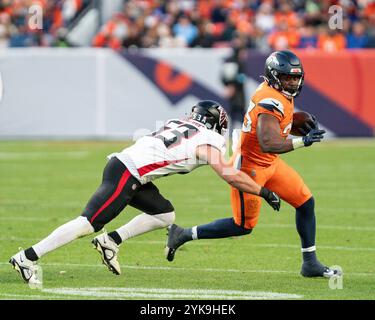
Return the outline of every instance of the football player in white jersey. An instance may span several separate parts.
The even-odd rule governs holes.
[[[119,153],[111,154],[104,170],[102,183],[89,201],[81,216],[57,228],[48,236],[33,246],[14,255],[9,261],[25,281],[36,286],[41,284],[36,263],[42,256],[78,238],[100,230],[113,219],[128,205],[139,209],[142,213],[123,226],[112,232],[108,233],[104,232],[93,239],[92,243],[99,252],[103,262],[109,270],[118,275],[122,272],[117,257],[120,244],[126,240],[144,233],[172,225],[175,219],[175,214],[173,205],[159,193],[158,189],[151,181],[167,175],[178,173],[188,173],[198,167],[209,164],[226,182],[244,192],[261,196],[277,211],[280,207],[280,200],[278,195],[254,182],[247,174],[235,169],[224,160],[225,144],[224,135],[228,125],[228,118],[226,112],[220,104],[214,101],[205,100],[197,103],[192,109],[190,116],[185,120],[170,120],[159,130],[149,135],[138,139],[135,144]],[[233,227],[242,228],[233,222]]]

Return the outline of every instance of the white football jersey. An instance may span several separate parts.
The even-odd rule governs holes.
[[[208,163],[197,159],[196,154],[196,148],[200,145],[210,145],[225,153],[225,138],[216,132],[209,130],[203,125],[193,120],[169,120],[163,127],[149,135],[143,137],[137,140],[135,144],[125,149],[119,153],[114,153],[108,156],[108,158],[116,157],[125,164],[131,174],[143,184],[163,176],[179,173],[188,173],[200,166]]]

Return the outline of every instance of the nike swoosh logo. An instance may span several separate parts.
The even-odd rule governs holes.
[[[279,105],[279,103],[274,102],[276,101],[271,101],[277,108]]]

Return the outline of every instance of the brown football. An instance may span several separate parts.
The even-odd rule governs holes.
[[[314,122],[313,117],[307,112],[301,111],[299,112],[295,112],[293,115],[293,120],[292,127],[290,133],[291,134],[295,136],[303,136],[306,135],[301,132],[305,131],[304,128],[306,122]]]

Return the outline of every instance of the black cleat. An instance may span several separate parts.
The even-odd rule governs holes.
[[[167,244],[165,249],[166,259],[170,262],[174,260],[174,256],[176,251],[180,246],[186,242],[186,241],[182,240],[181,237],[182,232],[183,234],[184,228],[178,226],[174,224],[173,224],[167,228],[168,230],[168,235]]]
[[[323,265],[318,261],[313,261],[315,262],[304,262],[302,265],[301,271],[301,275],[305,277],[321,277],[330,278],[334,276],[341,276],[342,274],[341,270],[336,269],[332,269],[328,267]]]

